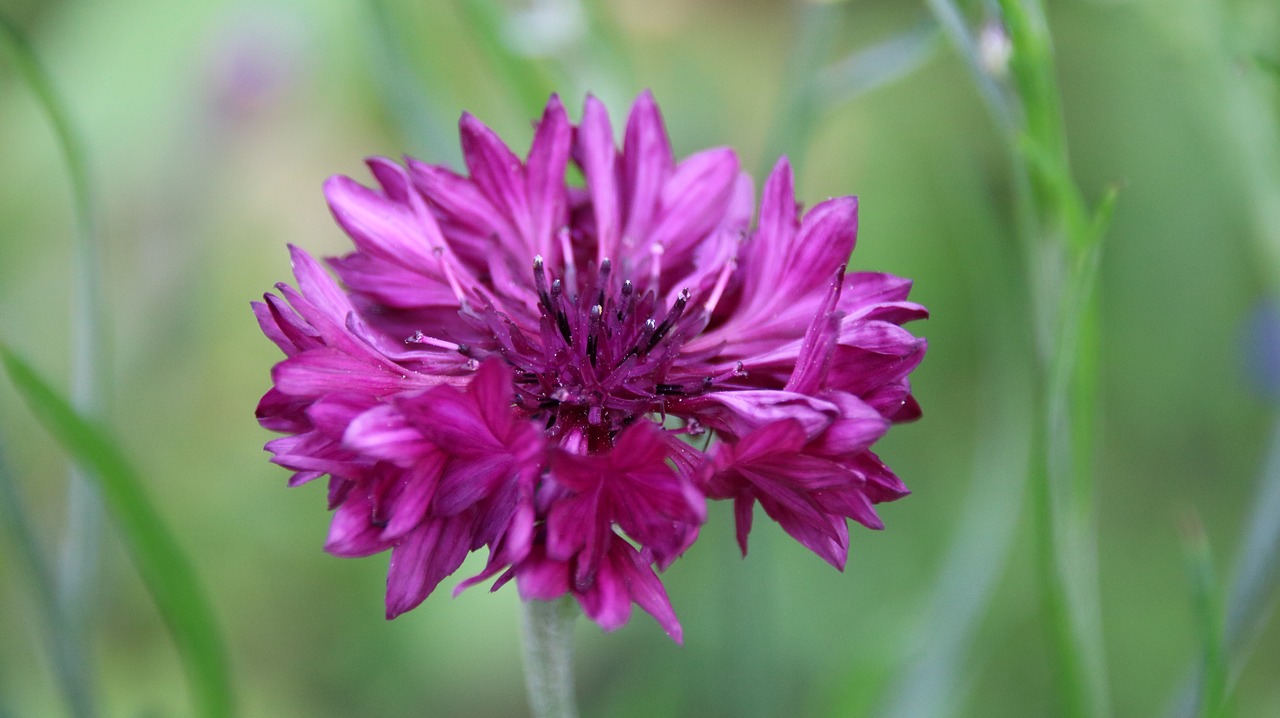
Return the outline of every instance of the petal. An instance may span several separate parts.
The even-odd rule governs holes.
[[[876,512],[869,497],[859,488],[851,488],[846,490],[825,492],[818,497],[818,501],[824,510],[834,515],[838,515],[850,518],[867,527],[874,530],[884,530],[884,524]]]
[[[305,350],[325,346],[318,330],[308,324],[298,314],[284,299],[272,294],[265,294],[264,298],[271,323],[288,344],[277,343],[287,356],[292,356]],[[264,328],[264,332],[270,337],[274,334]]]
[[[314,430],[293,436],[285,436],[268,442],[264,448],[273,453],[272,463],[301,472],[312,472],[327,473],[344,477],[356,477],[366,470],[371,462],[350,452],[344,451],[329,437]]]
[[[413,182],[441,218],[440,222],[454,230],[449,233],[451,246],[460,251],[459,242],[467,231],[481,238],[493,235],[508,236],[514,231],[509,220],[496,209],[476,183],[443,167],[427,164],[410,158],[407,162]],[[463,239],[461,244],[469,244]]]
[[[336,440],[340,440],[353,420],[358,416],[373,407],[377,400],[365,395],[349,393],[341,394],[330,394],[310,404],[306,411],[307,416],[318,431]]]
[[[644,610],[654,617],[667,634],[678,644],[682,643],[682,628],[675,614],[663,585],[653,570],[632,547],[622,541],[617,541],[610,554],[609,560],[619,574],[623,575],[632,600]]]
[[[373,501],[367,490],[365,491],[348,493],[345,499],[334,512],[324,550],[333,555],[341,557],[364,557],[378,553],[390,547],[389,543],[378,538],[382,528],[373,522]]]
[[[833,278],[825,306],[815,316],[801,343],[794,370],[783,389],[812,395],[817,393],[824,385],[830,361],[835,349],[841,317],[835,310],[839,297],[843,268],[839,268]]]
[[[255,414],[261,426],[272,431],[284,433],[299,433],[309,430],[312,426],[311,421],[306,416],[305,411],[312,400],[287,395],[273,387],[263,395],[256,408]]]
[[[863,272],[854,272],[846,276],[841,308],[850,313],[861,307],[878,303],[902,301],[907,299],[912,285],[912,280],[885,273]]]
[[[768,515],[772,518],[790,535],[838,570],[843,571],[847,559],[848,545],[848,531],[843,517],[826,514],[807,503],[784,503],[777,500],[778,496],[760,495],[760,503]]]
[[[818,455],[843,460],[863,452],[888,431],[890,423],[880,412],[854,395],[842,392],[829,392],[823,396],[839,408],[840,416],[810,444],[809,450]]]
[[[526,195],[523,166],[520,160],[492,130],[468,113],[464,113],[460,122],[460,132],[464,160],[475,183],[495,207],[519,227],[529,211]],[[534,248],[526,245],[527,254],[532,255]]]
[[[298,288],[307,301],[322,311],[324,315],[341,327],[347,315],[354,311],[349,299],[319,262],[304,250],[290,244],[288,248],[290,253],[292,269],[298,283]]]
[[[828,376],[828,386],[860,396],[872,395],[883,385],[901,381],[918,366],[924,355],[926,347],[924,340],[912,338],[914,343],[890,348],[883,352],[861,347],[837,346]]]
[[[548,558],[539,547],[534,547],[529,556],[515,567],[518,592],[523,601],[538,600],[551,601],[564,595],[570,591],[569,567],[567,563]]]
[[[526,170],[526,192],[530,206],[533,235],[529,239],[537,254],[550,256],[553,245],[554,234],[563,223],[567,207],[565,172],[570,152],[572,130],[559,96],[552,95],[538,124],[529,154]]]
[[[279,325],[271,309],[265,302],[251,302],[251,308],[262,332],[288,356],[297,353],[301,350]]]
[[[607,632],[616,630],[626,624],[630,617],[632,609],[632,598],[628,584],[632,574],[613,560],[602,561],[601,568],[594,577],[594,581],[589,586],[576,588],[574,593],[585,614]],[[614,550],[634,550],[629,548],[615,548],[611,545],[610,560]],[[612,542],[615,546],[626,543],[620,539],[616,539]]]
[[[742,555],[746,557],[748,550],[748,537],[752,527],[755,501],[754,494],[750,493],[742,493],[734,497],[734,507],[736,531],[736,536]]]
[[[657,245],[664,249],[663,265],[679,266],[690,260],[700,241],[719,226],[725,215],[726,204],[733,195],[738,177],[739,164],[736,154],[728,148],[718,148],[695,153],[681,162],[663,187],[660,213],[645,245],[639,250],[647,254],[650,246]]]
[[[801,451],[808,439],[802,425],[795,421],[781,420],[767,425],[743,437],[733,448],[731,463],[735,465],[752,463],[780,453],[790,455]]]
[[[407,421],[402,412],[393,406],[383,404],[367,410],[352,420],[343,435],[343,444],[351,450],[382,460],[393,462],[403,467],[409,467],[423,456],[436,453],[434,446],[424,439],[421,433]]]
[[[273,366],[272,379],[277,389],[285,394],[298,397],[318,397],[331,392],[364,392],[379,396],[414,387],[414,382],[403,376],[394,375],[379,367],[336,350],[328,349],[312,349],[285,360]]]
[[[618,246],[620,223],[617,182],[615,166],[617,157],[609,117],[602,103],[589,94],[585,102],[582,120],[578,128],[576,154],[586,180],[595,221],[595,233],[597,244],[596,260],[618,257]]]
[[[649,91],[645,89],[636,100],[629,115],[623,144],[621,177],[625,219],[624,237],[635,238],[648,236],[653,216],[657,213],[663,185],[672,171],[674,161],[661,114]]]
[[[394,498],[383,510],[383,514],[389,519],[379,538],[385,541],[397,541],[416,528],[427,515],[429,507],[439,481],[445,460],[444,456],[438,452],[425,455],[418,463],[401,473],[399,489]]]
[[[833,404],[813,397],[788,391],[768,390],[743,390],[707,393],[697,397],[682,400],[669,407],[669,411],[678,415],[694,415],[702,424],[734,437],[741,437],[769,424],[788,419],[797,421],[807,436],[812,437],[817,435],[839,416],[839,411]]]
[[[334,176],[325,182],[324,191],[334,218],[347,233],[361,251],[419,272],[427,272],[437,263],[432,254],[432,249],[444,244],[439,228],[424,207],[416,208],[410,204],[395,201],[344,176]]]
[[[491,495],[502,482],[514,480],[518,475],[518,468],[511,456],[501,453],[468,457],[453,457],[448,463],[441,478],[434,509],[439,515],[451,516],[469,509]],[[444,447],[447,453],[450,447]]]
[[[790,166],[781,159],[766,184],[762,201],[760,226],[743,248],[743,314],[763,320],[773,316],[782,308],[820,292],[833,271],[846,266],[856,241],[858,204],[856,197],[839,197],[822,202],[810,211],[797,224]]]
[[[393,548],[387,577],[386,616],[391,619],[419,605],[436,587],[442,580],[460,567],[469,549],[472,518],[469,514],[457,517],[426,521]]]
[[[905,497],[911,493],[907,486],[873,453],[869,451],[863,453],[853,461],[852,466],[866,477],[864,492],[872,503],[877,503],[892,501]]]
[[[365,295],[379,304],[394,308],[413,309],[428,307],[439,307],[460,308],[459,299],[447,282],[419,271],[409,270],[398,264],[364,253],[353,253],[344,257],[328,260],[349,290]]]
[[[783,267],[800,224],[799,211],[794,194],[793,174],[788,159],[784,156],[777,161],[765,184],[761,200],[759,227],[752,245],[751,260],[763,270],[772,267]]]

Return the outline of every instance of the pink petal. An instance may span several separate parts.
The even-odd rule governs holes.
[[[520,160],[493,131],[469,114],[465,112],[460,122],[460,130],[464,159],[474,181],[494,206],[522,230],[522,235],[527,237],[523,223],[530,211],[525,192],[524,168]],[[523,248],[531,257],[535,248],[527,245]]]
[[[431,249],[445,244],[438,227],[425,208],[415,209],[412,205],[398,202],[365,187],[345,176],[334,176],[325,182],[324,191],[334,217],[361,250],[380,258],[419,272],[427,272],[437,263]]]
[[[381,304],[394,308],[413,309],[425,307],[448,307],[456,310],[461,306],[458,298],[448,283],[434,273],[428,275],[365,253],[353,253],[342,258],[328,260],[346,285],[352,292],[358,292]]]
[[[606,109],[595,97],[588,95],[585,102],[582,121],[577,130],[577,156],[586,180],[595,220],[595,232],[597,244],[596,260],[618,257],[618,244],[620,228],[617,181],[615,166],[617,157],[610,122]]]
[[[362,557],[376,554],[389,548],[390,544],[380,539],[381,528],[373,522],[373,502],[367,491],[358,493],[350,493],[334,512],[324,550],[333,555],[343,557]]]
[[[739,168],[736,154],[727,147],[698,152],[681,162],[663,187],[660,212],[646,245],[660,245],[665,251],[662,264],[678,266],[690,259],[702,239],[718,227],[724,217],[727,200],[733,196]]]
[[[318,397],[331,392],[351,391],[382,395],[413,387],[413,383],[404,377],[391,374],[383,369],[341,352],[330,349],[312,349],[278,363],[272,370],[272,378],[277,389],[286,394],[299,397]]]
[[[383,510],[384,515],[389,519],[380,536],[382,540],[390,542],[399,540],[411,531],[418,527],[427,514],[444,466],[445,458],[441,453],[435,452],[424,456],[419,462],[404,471],[399,480],[399,491]]]
[[[649,91],[645,89],[634,102],[626,127],[622,156],[622,195],[624,199],[625,229],[622,236],[633,238],[648,236],[653,217],[658,210],[662,187],[671,173],[674,161],[661,114]]]
[[[567,206],[565,187],[565,173],[571,146],[572,130],[560,99],[553,94],[547,105],[532,142],[526,169],[526,190],[532,222],[533,237],[529,238],[536,253],[550,256],[555,233],[563,224]]]
[[[426,521],[393,548],[387,577],[386,616],[391,619],[417,606],[435,589],[439,582],[459,568],[469,550],[471,518],[468,514],[457,517]]]
[[[741,437],[769,424],[789,419],[797,421],[807,436],[816,436],[839,416],[839,410],[829,402],[794,392],[775,390],[744,390],[740,391],[715,392],[679,401],[680,411],[694,415],[703,424],[734,437]]]

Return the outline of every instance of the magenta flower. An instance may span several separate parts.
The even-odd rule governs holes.
[[[330,262],[345,290],[306,252],[291,247],[297,290],[283,284],[253,307],[263,330],[286,354],[257,410],[262,426],[287,435],[267,443],[275,462],[295,471],[291,486],[329,474],[329,503],[334,515],[325,549],[338,556],[364,556],[390,549],[387,617],[415,607],[474,550],[488,547],[488,567],[457,589],[497,576],[494,589],[514,578],[524,600],[548,600],[569,594],[607,631],[626,623],[633,603],[652,614],[677,642],[682,633],[658,574],[692,545],[705,518],[705,499],[733,499],[744,555],[755,503],[797,540],[837,568],[843,568],[849,543],[846,518],[881,529],[873,504],[906,496],[907,488],[869,449],[890,425],[920,416],[907,381],[926,345],[899,326],[928,313],[907,299],[911,282],[885,274],[844,273],[858,231],[856,198],[827,199],[800,217],[787,160],[779,161],[764,187],[757,227],[750,229],[754,192],[733,151],[721,147],[674,160],[658,108],[647,92],[634,103],[619,151],[603,105],[588,97],[580,125],[572,125],[556,97],[548,103],[525,162],[469,114],[460,121],[467,176],[409,159],[405,167],[380,157],[368,161],[378,190],[335,176],[324,186],[330,207],[357,250]],[[568,163],[580,168],[586,186],[565,184]]]

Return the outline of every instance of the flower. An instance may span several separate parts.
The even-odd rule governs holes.
[[[413,160],[370,159],[376,190],[339,175],[324,185],[333,216],[354,242],[355,252],[328,261],[343,286],[303,250],[290,247],[297,289],[284,284],[253,307],[263,331],[285,353],[256,412],[263,427],[286,435],[267,444],[275,462],[294,471],[291,486],[328,474],[332,521],[325,550],[343,557],[391,551],[386,604],[388,619],[416,606],[474,550],[488,547],[487,567],[457,590],[496,576],[494,590],[513,579],[525,601],[571,596],[607,631],[627,623],[633,603],[653,615],[677,642],[682,631],[654,566],[663,571],[693,543],[705,518],[705,499],[732,499],[744,555],[756,503],[804,546],[842,570],[849,542],[846,518],[881,529],[873,504],[906,496],[907,488],[870,450],[891,424],[919,417],[907,378],[925,352],[925,342],[900,326],[928,313],[907,298],[911,282],[886,274],[844,272],[857,234],[857,199],[831,198],[801,215],[788,162],[780,159],[764,186],[757,226],[752,230],[753,186],[731,149],[712,149],[675,161],[658,108],[647,91],[633,105],[619,150],[602,103],[588,97],[580,124],[572,125],[558,97],[550,98],[524,162],[470,114],[459,123],[468,176]],[[570,162],[586,180],[581,188],[565,181]]]

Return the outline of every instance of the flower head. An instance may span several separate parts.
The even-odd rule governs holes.
[[[496,576],[495,589],[514,578],[525,600],[574,595],[586,614],[607,630],[627,622],[633,602],[653,615],[677,641],[681,630],[654,567],[664,569],[692,544],[705,517],[705,499],[733,499],[744,554],[755,504],[821,558],[842,569],[848,550],[847,519],[881,529],[873,504],[903,497],[907,488],[869,449],[891,424],[919,417],[907,377],[923,356],[926,344],[899,326],[928,312],[907,299],[911,282],[885,274],[844,273],[858,231],[856,198],[827,199],[801,216],[787,160],[780,160],[765,184],[756,228],[752,229],[753,186],[730,149],[712,149],[675,161],[658,108],[646,92],[633,105],[619,149],[603,106],[591,97],[575,127],[556,96],[549,101],[524,162],[479,121],[465,114],[460,124],[467,175],[414,161],[369,160],[376,190],[339,175],[324,185],[333,215],[355,244],[355,252],[329,261],[345,289],[303,250],[291,248],[297,289],[283,284],[253,307],[263,330],[285,353],[257,410],[262,426],[286,435],[267,444],[275,462],[294,470],[293,486],[327,474],[333,520],[325,550],[340,556],[364,556],[390,549],[387,617],[414,608],[475,549],[489,548],[488,566],[458,588]],[[565,183],[570,162],[581,170],[585,186]]]

